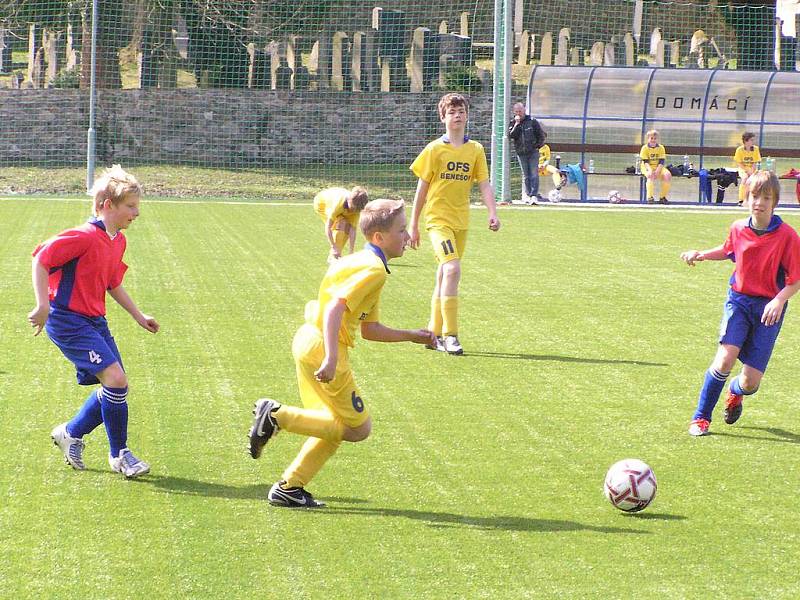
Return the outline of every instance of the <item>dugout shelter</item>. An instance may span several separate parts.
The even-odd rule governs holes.
[[[594,164],[595,174],[589,175],[587,192],[582,199],[603,198],[609,188],[621,189],[628,198],[641,197],[638,177],[625,177],[625,168],[633,165],[647,130],[657,129],[668,154],[667,164],[682,164],[686,155],[695,168],[734,167],[732,157],[744,131],[754,132],[763,157],[773,157],[778,175],[793,167],[800,168],[800,73],[727,70],[569,66],[538,65],[532,69],[527,90],[527,110],[545,128],[553,154],[559,153],[564,163]],[[674,178],[672,196],[680,200],[694,201],[698,199],[697,180]],[[784,200],[794,198],[794,181],[786,181],[781,192]]]

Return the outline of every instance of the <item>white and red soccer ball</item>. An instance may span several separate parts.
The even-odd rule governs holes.
[[[606,475],[604,486],[604,494],[614,507],[626,512],[637,512],[646,508],[656,496],[657,484],[655,476],[651,468],[641,460],[635,459],[624,459],[611,466]]]

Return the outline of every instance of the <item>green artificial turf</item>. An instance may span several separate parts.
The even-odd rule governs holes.
[[[25,315],[33,307],[29,253],[38,242],[85,219],[89,204],[44,198],[0,199],[0,545],[0,596],[11,598],[660,598],[798,598],[797,454],[800,437],[796,367],[800,354],[800,318],[792,305],[760,392],[746,402],[739,424],[725,426],[719,408],[709,437],[696,439],[686,433],[704,371],[712,359],[730,264],[704,263],[689,269],[678,260],[681,250],[719,245],[736,213],[539,209],[499,211],[504,226],[497,234],[487,231],[485,210],[474,210],[461,287],[461,336],[466,356],[451,357],[408,344],[358,343],[352,355],[356,377],[373,417],[373,435],[363,443],[344,445],[308,488],[329,507],[320,511],[294,511],[268,506],[265,494],[300,447],[302,439],[284,432],[270,442],[257,462],[245,450],[253,400],[263,396],[298,403],[290,340],[324,272],[327,249],[320,223],[309,205],[143,202],[141,218],[128,230],[126,287],[141,309],[159,319],[163,330],[151,336],[109,299],[108,317],[130,377],[130,448],[153,465],[151,475],[129,482],[109,470],[103,428],[87,437],[86,473],[69,470],[49,437],[50,429],[74,414],[88,391],[76,385],[72,368],[46,336],[32,337]],[[382,296],[382,321],[395,327],[423,327],[427,322],[434,264],[428,243],[396,260]],[[612,463],[629,456],[649,462],[660,484],[655,502],[641,514],[627,515],[613,508],[601,494],[605,472]],[[793,213],[786,220],[798,228],[800,219]]]

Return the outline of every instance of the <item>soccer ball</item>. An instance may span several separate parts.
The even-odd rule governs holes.
[[[626,512],[637,512],[646,508],[656,496],[657,484],[655,476],[651,468],[641,460],[635,459],[625,459],[611,466],[605,478],[604,494],[614,507]]]
[[[557,203],[561,201],[562,200],[562,196],[559,190],[555,189],[552,189],[548,194],[548,198],[551,203]]]

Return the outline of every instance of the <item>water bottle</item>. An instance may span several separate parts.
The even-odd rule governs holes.
[[[775,170],[775,162],[773,158],[771,157],[767,157],[765,163],[766,161],[766,170],[772,172],[776,171]]]
[[[635,174],[639,175],[640,173],[641,175],[641,158],[639,154],[635,154],[634,158]]]
[[[594,173],[595,171],[594,160],[592,159],[589,160],[588,172],[590,173]]]
[[[555,165],[557,169],[560,169],[560,166],[561,158],[559,154],[557,154],[555,158]]]
[[[690,165],[689,160],[689,156],[685,154],[683,157],[683,159],[684,175],[688,170]]]

